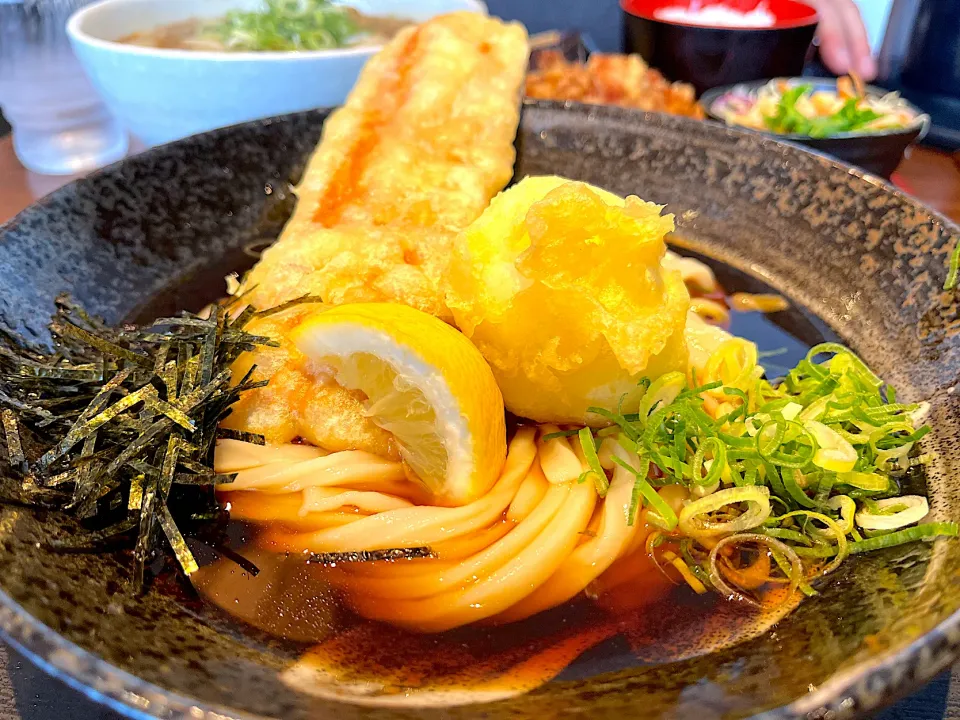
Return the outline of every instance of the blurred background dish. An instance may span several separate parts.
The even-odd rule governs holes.
[[[809,5],[793,0],[742,0],[736,3],[712,0],[621,0],[624,25],[624,44],[627,51],[639,54],[671,80],[691,83],[699,94],[712,87],[772,77],[799,75],[803,69],[817,24],[817,11]]]
[[[777,78],[758,86],[739,85],[722,93],[711,105],[719,118],[730,124],[772,132],[776,134],[796,134],[814,138],[833,137],[848,134],[874,134],[921,124],[922,114],[911,106],[896,93],[866,87],[858,76],[851,75],[827,82],[802,78]]]
[[[927,143],[952,151],[960,150],[960,3],[937,0],[895,0],[890,10],[888,27],[879,54],[879,77],[885,86],[899,91],[908,99],[924,108],[931,116],[933,122]]]
[[[930,126],[930,117],[904,99],[892,97],[888,91],[870,86],[862,87],[863,99],[853,99],[842,81],[825,78],[782,78],[772,81],[762,81],[715,88],[704,93],[700,101],[710,118],[729,124],[744,126],[773,134],[779,139],[792,141],[832,156],[888,179],[899,164],[906,149],[913,143],[923,139]],[[795,102],[786,103],[785,100],[796,100],[798,95],[810,105],[817,103],[825,105],[820,117],[812,107],[806,114],[813,116],[808,121]],[[865,122],[859,125],[852,116],[869,112],[882,116],[869,121],[870,114],[860,118]],[[770,94],[770,90],[782,84],[786,92],[778,91],[776,96]],[[842,107],[835,112],[831,112],[838,100]],[[850,113],[843,110],[857,107],[861,108]],[[763,110],[758,109],[761,104],[767,107]]]
[[[388,41],[402,28],[413,23],[410,19],[391,14],[377,15],[366,14],[351,6],[336,4],[330,0],[263,0],[262,5],[249,10],[233,9],[218,17],[195,17],[135,32],[118,40],[124,43],[146,47],[206,51],[305,51],[381,45]]]
[[[774,135],[777,139],[795,142],[857,166],[889,180],[911,144],[922,141],[931,127],[930,116],[903,98],[879,87],[858,85],[850,76],[839,79],[843,92],[838,94],[838,79],[810,77],[779,78],[721,86],[705,91],[698,100],[694,84],[669,80],[637,54],[628,55],[591,52],[587,38],[573,32],[537,35],[525,92],[531,98],[630,107],[650,112],[661,112],[701,119],[706,117]],[[775,118],[782,93],[776,89],[780,83],[794,90],[808,88],[798,106],[795,97],[788,114],[778,122],[766,123],[760,105]],[[812,116],[805,122],[797,107]],[[812,110],[813,95],[820,109]],[[738,122],[734,117],[738,109],[743,116]],[[850,102],[859,91],[864,97]]]
[[[661,73],[649,67],[639,55],[588,53],[583,45],[579,51],[572,51],[567,38],[558,38],[554,49],[540,49],[531,58],[531,68],[526,81],[526,97],[538,99],[569,100],[591,104],[608,104],[703,119],[706,115],[697,100],[693,86],[685,83],[667,81]]]
[[[297,51],[203,50],[149,47],[122,42],[133,35],[197,18],[222,18],[230,11],[252,11],[265,7],[260,0],[207,0],[200,5],[194,0],[105,0],[75,13],[66,27],[79,60],[111,110],[134,136],[151,146],[211,129],[259,118],[342,103],[367,59],[381,47],[378,43],[329,49]],[[417,22],[453,10],[487,11],[480,0],[357,0],[348,4],[369,16],[389,16]]]

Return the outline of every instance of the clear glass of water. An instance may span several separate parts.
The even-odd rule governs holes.
[[[66,33],[66,22],[72,11],[92,0],[0,0],[0,107],[12,127],[14,150],[25,167],[37,173],[53,175],[65,175],[82,173],[120,159],[127,152],[128,138],[126,131],[109,113],[85,75],[70,46]]]

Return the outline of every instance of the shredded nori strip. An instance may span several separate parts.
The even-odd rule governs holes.
[[[176,557],[184,573],[188,576],[200,569],[183,536],[180,532],[166,504],[161,504],[159,510],[159,522]]]
[[[2,419],[7,447],[8,459],[11,465],[20,468],[25,462],[25,457],[23,453],[19,430],[19,425],[15,415],[9,408],[2,411]]]
[[[333,565],[345,563],[359,563],[381,561],[394,561],[427,558],[431,558],[435,555],[429,547],[416,547],[414,548],[397,548],[381,550],[345,552],[311,553],[305,556],[308,564]]]
[[[77,326],[69,322],[60,323],[55,321],[51,326],[51,331],[64,338],[73,337],[100,351],[105,355],[129,361],[142,366],[151,367],[150,358],[122,347]]]
[[[188,472],[200,475],[206,475],[211,473],[210,468],[187,457],[183,457],[178,460],[179,466]]]
[[[232,483],[236,477],[236,473],[228,474],[220,474],[212,473],[206,474],[178,473],[174,478],[173,483],[179,485],[223,485]]]
[[[258,576],[260,571],[257,565],[239,553],[225,545],[218,545],[211,548],[217,553],[230,560],[254,577]]]
[[[304,304],[321,303],[323,302],[320,296],[306,294],[285,302],[271,308],[259,311],[254,314],[257,318],[268,317],[282,312],[293,307]]]
[[[217,433],[217,437],[224,439],[233,439],[262,446],[265,445],[265,439],[263,435],[255,433],[251,433],[227,428],[218,428]]]
[[[133,511],[138,511],[142,509],[144,486],[146,479],[146,475],[138,475],[131,480],[131,484],[128,496],[128,510]]]
[[[84,552],[95,549],[104,543],[115,539],[119,536],[131,531],[136,525],[136,519],[129,517],[102,530],[86,533],[63,539],[53,540],[48,545],[53,549],[64,552]]]
[[[230,366],[240,354],[272,341],[246,332],[244,327],[260,314],[250,307],[236,313],[236,297],[215,308],[207,318],[188,314],[159,320],[147,327],[111,327],[62,295],[51,323],[52,347],[38,347],[0,330],[0,410],[5,442],[0,442],[0,502],[33,505],[72,513],[86,530],[50,542],[50,547],[69,552],[98,552],[125,547],[133,549],[132,589],[142,591],[151,561],[168,551],[186,576],[198,567],[185,536],[197,533],[223,533],[224,514],[216,499],[214,486],[232,482],[234,474],[218,474],[212,469],[216,438],[230,435],[263,444],[263,437],[244,433],[226,433],[217,427],[243,392],[265,383],[252,381],[252,370],[238,383],[232,384]],[[303,298],[285,304],[280,310],[314,298]]]

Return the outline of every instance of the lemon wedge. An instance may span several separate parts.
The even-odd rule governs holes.
[[[375,423],[395,436],[402,458],[441,504],[464,505],[488,491],[498,477],[507,453],[503,399],[489,366],[475,346],[462,334],[439,319],[404,305],[381,303],[346,304],[317,313],[298,325],[290,338],[309,361],[331,369],[340,385],[366,394],[365,411]]]

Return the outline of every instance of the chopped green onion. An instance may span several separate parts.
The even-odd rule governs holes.
[[[779,448],[783,441],[785,434],[785,426],[774,420],[769,420],[760,429],[756,436],[756,444],[757,450],[760,456],[765,459]]]
[[[692,468],[693,483],[702,486],[709,486],[719,481],[723,469],[726,465],[726,448],[718,438],[710,437],[703,440],[694,457]],[[705,476],[702,472],[704,464],[704,454],[708,449],[713,453],[713,460]]]
[[[943,289],[949,291],[957,287],[958,281],[958,277],[960,277],[960,241],[954,247],[951,253],[950,257],[948,273],[944,284]]]
[[[786,528],[772,527],[765,527],[757,531],[767,535],[783,540],[788,540],[808,546],[812,545],[812,542],[808,536],[798,531]]]
[[[635,475],[634,495],[639,494],[645,499],[664,522],[665,529],[672,530],[677,526],[678,518],[670,506],[663,500],[641,472],[631,466],[624,460],[615,454],[612,459],[619,465]],[[634,497],[631,502],[631,506],[628,512],[628,525],[633,526],[639,506],[638,498]],[[649,468],[649,463],[645,463],[646,468]]]
[[[882,380],[870,370],[866,363],[850,350],[842,345],[831,342],[825,342],[817,345],[810,349],[806,358],[812,365],[813,358],[820,354],[829,353],[834,354],[834,358],[839,357],[845,357],[852,363],[861,376],[868,380],[871,386],[875,389],[879,389],[883,384]]]
[[[359,31],[359,27],[345,8],[335,5],[328,0],[265,0],[265,9],[251,11],[231,10],[222,18],[208,24],[206,34],[220,40],[229,50],[268,51],[318,50],[344,47]]]
[[[691,537],[714,536],[725,535],[751,529],[760,525],[769,517],[771,510],[769,502],[770,493],[768,487],[748,486],[723,489],[688,504],[682,509],[678,519],[680,531]],[[749,508],[731,521],[715,521],[705,517],[724,507],[745,502]]]
[[[627,516],[628,526],[633,526],[638,513],[643,502],[642,483],[635,481],[631,494],[631,499]],[[641,461],[640,469],[635,471],[637,476],[646,478],[649,473],[650,465],[650,461]],[[618,459],[615,454],[612,459],[616,463]],[[673,529],[664,527],[664,529]]]
[[[823,469],[839,473],[851,471],[855,465],[858,455],[856,449],[836,431],[828,426],[814,420],[806,420],[803,427],[811,434],[816,442],[817,449],[813,456],[812,462]]]
[[[802,474],[798,468],[789,468],[781,474],[784,486],[791,499],[792,499],[799,505],[806,508],[814,508],[818,506],[816,502],[808,497],[798,482],[798,476],[802,477]]]
[[[851,471],[849,472],[841,473],[837,475],[837,482],[843,484],[864,490],[881,492],[887,490],[890,486],[890,479],[877,473],[868,473]]]
[[[796,510],[779,517],[781,522],[794,517],[802,517],[822,523],[832,533],[836,540],[836,555],[833,561],[820,571],[822,575],[828,574],[837,568],[849,554],[849,544],[843,530],[836,521],[824,514],[805,510]],[[803,549],[799,547],[798,554]]]
[[[839,495],[830,499],[828,503],[829,508],[840,513],[842,523],[837,523],[845,533],[851,533],[855,531],[854,524],[856,505],[851,497],[843,495]]]
[[[956,522],[934,522],[920,525],[860,541],[851,543],[849,549],[851,553],[857,554],[897,546],[927,538],[942,537],[956,537],[960,529]]]
[[[858,356],[834,342],[817,345],[776,386],[752,373],[750,367],[736,370],[736,388],[710,381],[698,386],[695,377],[689,385],[678,372],[650,382],[638,413],[626,415],[595,408],[590,409],[612,424],[601,432],[617,436],[613,461],[636,476],[627,519],[632,524],[645,501],[648,506],[647,521],[685,536],[684,564],[702,581],[710,567],[703,553],[717,543],[746,541],[754,532],[761,536],[783,572],[794,580],[794,586],[807,595],[816,594],[805,578],[792,575],[795,558],[820,559],[818,570],[824,574],[833,571],[849,553],[930,536],[938,526],[944,535],[955,534],[954,524],[903,528],[926,514],[925,499],[899,495],[898,473],[926,458],[913,450],[931,428],[919,424],[918,403],[897,403],[894,389],[882,383]],[[668,507],[654,487],[671,484],[686,486],[693,498],[676,514]],[[593,437],[588,431],[579,431],[588,465]],[[706,411],[706,399],[723,402],[716,418]],[[866,541],[857,531],[855,518],[861,519]],[[793,555],[789,558],[774,543],[780,543]],[[639,457],[640,471],[631,466]],[[783,515],[772,517],[773,506]]]
[[[607,493],[609,489],[609,483],[605,473],[600,463],[591,429],[586,427],[580,430],[578,434],[581,447],[590,469],[590,473],[593,477],[599,497],[604,497]]]
[[[553,439],[569,437],[576,435],[578,435],[580,431],[575,429],[571,429],[573,430],[559,431],[546,434],[542,436],[541,441],[548,441]]]
[[[648,417],[654,411],[670,404],[674,401],[686,385],[686,379],[682,373],[676,371],[665,374],[652,383],[641,400],[638,410],[638,414],[641,420]]]
[[[618,425],[624,432],[629,439],[636,441],[641,435],[634,426],[621,415],[612,412],[604,408],[596,407],[589,407],[587,410],[588,413],[596,414]]]
[[[928,514],[929,508],[927,500],[921,496],[911,495],[878,500],[874,504],[875,510],[870,508],[862,510],[856,513],[855,518],[856,524],[866,530],[896,530],[919,521]]]

